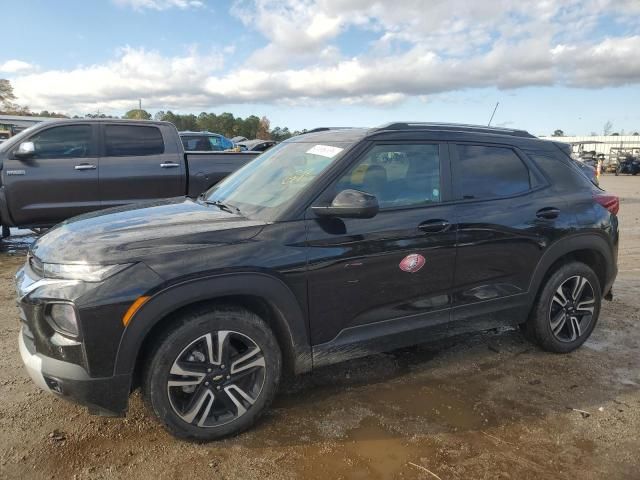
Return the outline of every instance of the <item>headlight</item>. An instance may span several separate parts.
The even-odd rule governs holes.
[[[69,334],[73,336],[77,336],[79,332],[77,318],[75,309],[73,305],[69,303],[53,303],[48,306],[47,318],[54,329],[60,333]]]
[[[43,276],[46,278],[51,278],[71,280],[81,280],[89,282],[96,282],[101,281],[127,268],[131,264],[109,265],[75,264],[61,264],[43,263]]]

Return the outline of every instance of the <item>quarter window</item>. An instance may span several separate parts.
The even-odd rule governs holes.
[[[92,127],[89,125],[70,125],[51,128],[36,134],[28,140],[34,143],[35,158],[80,158],[92,155]]]
[[[164,153],[164,142],[160,131],[157,127],[125,125],[109,125],[105,127],[105,152],[106,156],[138,156],[155,155]]]
[[[512,149],[500,147],[473,145],[457,145],[458,161],[455,176],[457,187],[457,195],[465,199],[482,199],[508,196],[528,191],[530,187],[529,171],[525,165]]]
[[[351,168],[339,181],[337,185],[337,192],[347,189],[361,190],[376,196],[381,208],[388,208],[425,205],[441,201],[440,180],[440,162],[438,145],[422,144],[405,144],[403,145],[378,145],[372,148],[357,165]]]

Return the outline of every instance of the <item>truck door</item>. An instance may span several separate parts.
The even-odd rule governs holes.
[[[101,208],[98,192],[97,124],[85,123],[60,125],[38,131],[23,141],[34,143],[34,152],[31,156],[19,158],[15,155],[18,145],[7,156],[3,169],[3,180],[8,206],[15,224],[21,226],[50,226],[70,217]]]
[[[181,196],[185,194],[186,186],[184,180],[184,156],[178,146],[166,141],[159,125],[132,125],[124,124],[102,124],[103,153],[100,159],[99,180],[99,190],[103,207],[117,206],[142,201]]]

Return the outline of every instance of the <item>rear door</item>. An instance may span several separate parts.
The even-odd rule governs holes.
[[[317,218],[310,209],[307,215],[309,304],[312,342],[344,350],[347,344],[358,344],[361,351],[380,341],[380,349],[417,342],[422,330],[434,331],[432,327],[446,327],[449,317],[455,258],[455,234],[454,207],[445,202],[450,193],[448,153],[447,144],[409,141],[373,144],[314,204],[328,204],[338,192],[347,189],[355,189],[374,194],[378,199],[381,211],[372,219]],[[361,342],[369,342],[366,348]]]
[[[102,124],[103,153],[100,159],[99,180],[100,198],[104,207],[122,205],[140,201],[174,197],[185,195],[184,176],[184,157],[177,152],[176,146],[169,143],[164,139],[160,125]]]
[[[503,145],[460,143],[452,146],[453,189],[458,223],[458,243],[451,329],[461,331],[493,326],[504,323],[516,323],[522,321],[528,304],[527,293],[533,272],[546,246],[552,242],[555,233],[568,225],[566,203],[562,196],[548,188],[548,184],[531,160],[516,148]]]
[[[10,152],[3,168],[3,178],[8,205],[14,221],[17,225],[30,226],[46,226],[55,224],[70,217],[101,208],[98,187],[97,124],[85,123],[53,126],[37,132],[25,140],[34,143],[35,151],[34,155],[25,159],[18,159]]]

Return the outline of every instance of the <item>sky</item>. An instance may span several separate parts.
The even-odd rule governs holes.
[[[141,103],[147,111],[171,110],[178,113],[231,112],[237,116],[266,115],[274,126],[288,126],[291,130],[324,126],[373,126],[393,121],[433,121],[487,124],[495,105],[499,103],[492,125],[526,129],[540,136],[561,128],[566,134],[600,133],[608,120],[616,132],[640,131],[640,0],[227,0],[2,0],[2,30],[4,47],[0,51],[0,78],[10,79],[19,103],[35,111],[46,110],[80,115],[99,112],[120,115]]]

